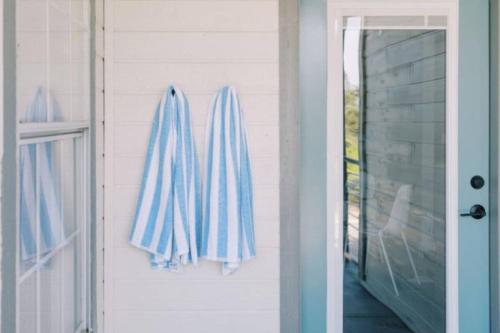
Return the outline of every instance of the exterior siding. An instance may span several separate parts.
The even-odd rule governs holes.
[[[130,332],[155,333],[173,327],[179,333],[204,332],[279,332],[280,252],[279,229],[279,110],[278,1],[214,1],[210,0],[188,1],[118,1],[111,1],[111,20],[106,22],[111,52],[112,58],[106,61],[112,78],[107,96],[111,95],[112,104],[106,109],[108,122],[106,126],[108,151],[113,153],[107,158],[107,208],[106,223],[112,223],[107,229],[106,243],[105,320],[106,333],[126,333]],[[205,137],[205,122],[211,98],[222,85],[231,84],[240,92],[246,118],[253,169],[255,201],[257,258],[247,263],[233,276],[222,277],[220,264],[202,261],[198,267],[188,267],[178,274],[150,270],[146,253],[128,246],[128,236],[139,187],[153,113],[163,91],[169,83],[175,83],[186,93],[190,103],[198,155],[203,164]]]

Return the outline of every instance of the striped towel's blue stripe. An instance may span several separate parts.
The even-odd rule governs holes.
[[[150,254],[152,267],[160,269],[177,270],[180,264],[185,264],[190,261],[196,264],[200,247],[200,238],[197,233],[201,222],[201,194],[199,176],[199,167],[192,133],[188,102],[183,92],[171,85],[164,94],[157,108],[148,145],[144,172],[135,215],[130,237],[130,243],[135,246],[144,250]]]
[[[252,180],[249,156],[242,112],[238,96],[234,88],[230,87],[223,87],[212,101],[207,128],[207,143],[205,165],[205,183],[203,200],[204,204],[202,256],[210,260],[218,261],[223,263],[223,274],[230,274],[238,269],[242,261],[255,257]]]
[[[53,142],[43,143],[20,146],[20,224],[21,258],[24,266],[29,267],[36,259],[37,247],[41,256],[56,247],[64,241],[66,236],[62,214],[60,187],[60,176],[55,164],[56,155],[54,151],[55,146]],[[50,93],[43,88],[39,88],[22,121],[27,122],[52,122],[61,120],[58,104]],[[37,201],[39,208],[37,212]]]

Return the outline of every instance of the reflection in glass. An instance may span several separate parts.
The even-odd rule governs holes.
[[[395,332],[404,333],[445,333],[445,191],[446,35],[445,30],[360,30],[360,18],[351,17],[346,20],[350,27],[344,31],[344,244],[345,259],[344,280],[344,332],[361,333]]]
[[[20,151],[20,219],[19,234],[20,240],[19,244],[20,248],[20,268],[22,273],[29,269],[36,264],[37,249],[36,242],[38,231],[36,203],[37,184],[36,165],[36,144],[21,146]]]
[[[63,120],[67,122],[84,121],[90,119],[90,63],[91,56],[90,47],[90,8],[91,2],[86,0],[48,0],[34,1],[16,0],[16,15],[17,69],[17,101],[19,120],[23,120],[24,113],[38,87],[45,87],[60,103]]]
[[[20,146],[20,224],[21,270],[23,271],[32,266],[37,259],[37,252],[41,257],[57,247],[66,237],[63,219],[61,215],[60,174],[58,167],[59,146],[55,141],[35,144],[24,145]],[[29,122],[48,122],[57,117],[55,110],[47,105],[47,101],[42,89],[39,89],[32,103],[26,113],[25,120]]]
[[[82,321],[81,310],[82,310],[80,301],[82,296],[81,290],[82,286],[81,261],[81,241],[79,236],[77,239],[64,249],[61,257],[64,262],[63,286],[63,292],[64,296],[63,303],[64,313],[63,328],[63,332],[74,332]]]
[[[20,146],[21,171],[20,180],[21,185],[20,249],[21,286],[28,285],[27,281],[39,278],[40,284],[38,295],[42,305],[38,308],[41,332],[74,332],[82,321],[82,290],[83,280],[82,261],[81,220],[78,216],[77,199],[81,197],[81,187],[75,187],[78,169],[75,164],[80,161],[75,152],[75,139],[71,138],[57,141],[25,145]]]
[[[82,293],[84,272],[83,251],[83,209],[84,202],[83,171],[84,159],[82,137],[59,136],[57,131],[47,123],[63,122],[70,123],[90,120],[90,79],[91,69],[90,34],[91,2],[87,0],[38,0],[34,1],[16,0],[16,98],[17,114],[23,130],[35,130],[30,139],[22,140],[19,149],[19,197],[18,248],[17,261],[19,269],[17,278],[19,297],[20,333],[32,333],[38,331],[42,333],[75,332],[83,321],[83,299],[86,295]],[[39,128],[45,128],[43,137],[39,137]]]
[[[36,332],[37,316],[37,290],[36,275],[32,274],[20,284],[19,289],[19,320],[19,333],[31,333]]]
[[[56,256],[50,260],[50,265],[45,265],[38,273],[40,277],[40,299],[41,303],[40,312],[40,324],[41,332],[61,333],[70,332],[61,330],[61,322],[62,314],[64,310],[62,302],[62,299],[66,297],[62,292],[63,281],[62,278],[64,275],[62,263],[60,256]]]

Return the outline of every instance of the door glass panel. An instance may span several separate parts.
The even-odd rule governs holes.
[[[361,30],[361,18],[349,17],[345,22],[352,25],[344,30],[344,254],[344,332],[357,333],[397,332],[402,333],[444,333],[446,324],[445,246],[446,224],[445,168],[446,64],[446,30],[375,29]]]

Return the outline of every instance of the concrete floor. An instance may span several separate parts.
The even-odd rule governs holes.
[[[346,262],[344,273],[344,333],[413,333],[390,309],[376,299],[362,287],[358,280],[357,265],[351,262]]]

